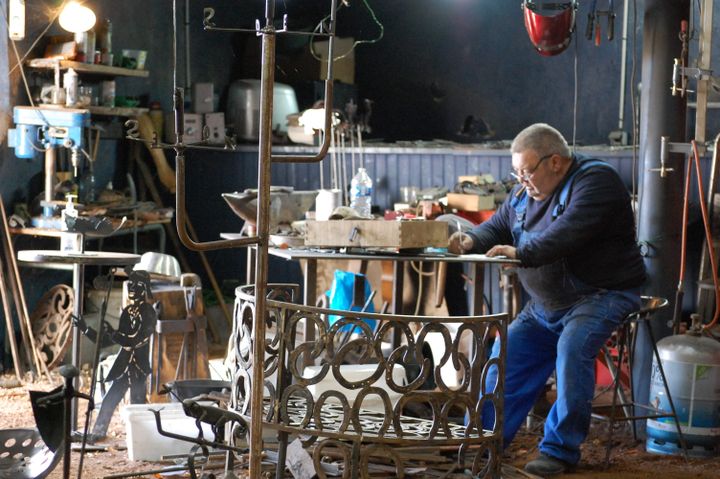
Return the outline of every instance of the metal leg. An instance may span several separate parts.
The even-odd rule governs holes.
[[[73,264],[73,290],[75,294],[75,300],[73,306],[73,313],[77,318],[81,318],[83,314],[83,304],[84,292],[83,288],[84,282],[84,266],[80,264]],[[82,332],[73,324],[73,339],[71,358],[72,365],[80,370]],[[77,430],[78,408],[78,399],[74,396],[71,406],[70,425],[73,431]],[[73,377],[73,386],[75,390],[79,390],[79,377]]]
[[[402,314],[403,306],[402,295],[403,297],[404,279],[404,262],[398,261],[393,261],[393,277],[392,300],[391,310],[393,314]],[[401,338],[401,331],[397,328],[393,328],[392,344],[394,350],[400,346]]]
[[[303,290],[304,298],[304,304],[307,305],[314,306],[317,299],[317,259],[307,259],[304,275],[304,286]],[[315,337],[315,328],[314,324],[306,319],[305,328],[305,341],[308,342],[313,341]],[[313,364],[313,361],[309,355],[304,355],[304,366],[308,366]]]
[[[484,303],[483,299],[484,289],[484,266],[482,263],[472,262],[469,267],[470,271],[471,281],[472,282],[470,292],[470,315],[479,315],[484,313]]]
[[[610,463],[610,455],[612,447],[612,438],[614,431],[615,417],[615,413],[619,391],[622,387],[621,376],[623,357],[625,354],[625,345],[627,338],[627,333],[628,325],[626,324],[618,328],[618,333],[622,335],[618,340],[618,361],[617,368],[611,367],[612,359],[607,355],[609,352],[604,353],[608,359],[607,364],[613,378],[613,395],[610,413],[608,421],[608,431],[606,448],[605,467],[607,468]],[[625,411],[626,417],[630,416]]]

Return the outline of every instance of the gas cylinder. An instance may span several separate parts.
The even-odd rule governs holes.
[[[693,318],[694,325],[687,334],[665,337],[657,343],[658,351],[689,456],[698,457],[712,457],[720,454],[720,342],[700,334],[700,328],[698,318]],[[650,452],[662,454],[678,454],[682,451],[673,417],[647,419],[647,432],[646,449]],[[650,392],[649,396],[651,405],[656,409],[666,412],[672,412],[656,360],[654,357],[652,367]]]

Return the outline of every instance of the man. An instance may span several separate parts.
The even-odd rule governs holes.
[[[635,238],[634,218],[628,193],[616,171],[605,163],[572,155],[566,141],[557,130],[546,124],[534,124],[519,133],[511,145],[513,174],[520,182],[492,218],[467,234],[452,234],[449,241],[449,250],[454,253],[473,252],[519,259],[518,276],[530,299],[508,329],[505,393],[504,443],[509,444],[555,369],[557,378],[557,398],[546,420],[544,435],[539,447],[541,456],[525,465],[528,472],[542,476],[551,476],[573,469],[580,459],[580,445],[588,433],[594,389],[594,362],[600,348],[626,315],[640,307],[640,287],[645,281],[645,269]],[[486,428],[493,424],[494,416],[489,411],[482,416]],[[493,368],[487,383],[493,389],[497,379],[497,369]],[[496,342],[492,354],[497,355],[500,347]]]

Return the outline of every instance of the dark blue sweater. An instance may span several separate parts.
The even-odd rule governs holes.
[[[621,290],[641,286],[646,278],[645,267],[635,237],[635,224],[629,195],[620,177],[614,169],[604,166],[593,166],[579,172],[572,181],[563,214],[553,220],[552,216],[553,208],[557,205],[562,188],[574,171],[580,167],[576,158],[565,178],[548,198],[538,201],[528,198],[524,230],[541,233],[528,243],[517,249],[517,256],[523,267],[537,267],[547,265],[564,258],[572,273],[589,285],[604,289]],[[491,219],[475,228],[469,233],[474,241],[473,252],[483,253],[496,244],[513,245],[512,230],[516,217],[511,201],[520,186],[516,186],[505,202]]]

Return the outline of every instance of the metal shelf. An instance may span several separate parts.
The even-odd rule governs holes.
[[[143,113],[147,113],[149,110],[148,108],[128,107],[115,107],[93,106],[88,106],[87,109],[94,115],[116,116],[127,117],[136,117]]]
[[[66,60],[60,60],[60,68],[63,69],[73,68],[76,72],[81,73],[109,76],[115,76],[138,77],[145,78],[149,76],[149,70],[139,70],[103,65],[78,62]],[[29,67],[40,69],[54,69],[58,60],[52,59],[39,58],[33,59],[28,62]]]

